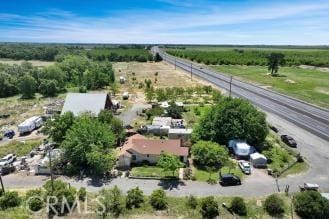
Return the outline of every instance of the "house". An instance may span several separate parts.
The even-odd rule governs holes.
[[[267,165],[267,158],[262,154],[255,152],[257,153],[254,153],[250,154],[250,162],[254,167],[259,168],[266,167]]]
[[[255,151],[254,147],[251,146],[246,143],[246,141],[237,139],[234,139],[229,141],[228,146],[229,150],[233,152],[237,158],[241,159],[245,158],[249,158],[249,155],[255,152]]]
[[[152,139],[148,139],[141,135],[137,134],[128,138],[127,142],[119,149],[118,153],[117,162],[116,164],[118,168],[127,168],[131,166],[131,164],[139,164],[143,163],[156,164],[159,159],[162,152],[173,154],[179,157],[182,162],[187,162],[188,152],[188,147],[181,147],[181,141],[177,139],[173,140]]]
[[[191,137],[192,131],[192,129],[179,129],[171,128],[170,130],[169,128],[168,134],[168,138],[171,139],[180,139],[184,142],[188,141]]]
[[[73,113],[76,117],[82,113],[89,112],[94,115],[96,116],[101,110],[108,109],[112,109],[112,103],[110,98],[108,94],[106,93],[68,93],[66,97],[64,105],[61,114],[65,114],[64,113],[69,111]]]

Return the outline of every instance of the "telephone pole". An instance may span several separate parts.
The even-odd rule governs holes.
[[[50,146],[49,153],[49,158],[50,172],[51,182],[52,192],[52,196],[54,191],[53,177],[52,164],[51,157],[51,153],[52,149]]]
[[[175,58],[175,65],[174,66],[176,71],[176,56]]]
[[[0,175],[0,181],[3,194],[4,192],[5,194],[5,191],[3,183],[1,173]]]
[[[191,77],[191,82],[192,80],[192,63],[190,63],[190,67]]]
[[[230,84],[229,97],[231,97],[231,92],[232,84],[232,80],[233,76],[230,76]]]

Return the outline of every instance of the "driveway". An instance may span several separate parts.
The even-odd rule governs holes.
[[[137,116],[137,113],[139,113],[145,108],[150,108],[151,106],[152,105],[143,103],[139,102],[135,102],[137,103],[133,103],[132,107],[118,115],[118,119],[119,117],[123,122],[124,125],[132,125],[132,123]]]

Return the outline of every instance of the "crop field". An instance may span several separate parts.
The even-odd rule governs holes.
[[[215,65],[220,65],[224,64],[229,65],[258,65],[265,66],[267,62],[267,55],[273,52],[278,52],[284,54],[287,66],[306,65],[310,65],[322,67],[329,67],[329,49],[310,49],[270,48],[262,48],[228,47],[188,47],[185,49],[166,49],[169,54],[201,63]]]
[[[221,72],[232,75],[237,77],[251,82],[255,82],[266,87],[277,91],[323,107],[329,108],[329,72],[317,70],[318,69],[305,69],[298,67],[280,67],[279,72],[280,76],[276,77],[273,77],[269,75],[266,67],[262,66],[251,66],[229,65],[218,65],[216,66],[211,66],[215,69]]]
[[[139,48],[97,48],[87,52],[87,56],[92,59],[100,61],[106,60],[116,62],[124,62],[133,61],[144,62],[153,60],[153,58],[151,54],[150,54],[148,50]]]

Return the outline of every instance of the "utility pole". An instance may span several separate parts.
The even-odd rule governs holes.
[[[174,65],[176,71],[176,56],[175,58],[175,67]]]
[[[0,175],[0,181],[3,194],[4,192],[5,194],[5,191],[3,183],[1,173]]]
[[[51,153],[52,149],[50,146],[49,153],[49,158],[50,172],[51,182],[52,192],[52,196],[54,191],[53,177],[52,166],[51,157]]]
[[[230,76],[230,84],[229,97],[231,97],[231,93],[232,81],[233,76]]]
[[[192,80],[192,63],[190,63],[190,67],[191,77],[191,82]]]

